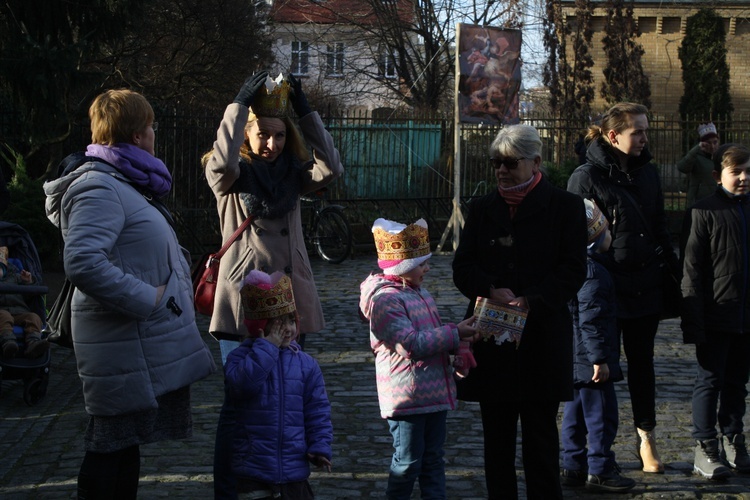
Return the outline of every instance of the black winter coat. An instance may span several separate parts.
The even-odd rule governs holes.
[[[587,163],[578,167],[568,181],[568,190],[585,198],[593,199],[604,213],[608,221],[613,240],[610,250],[603,261],[614,281],[618,300],[618,318],[637,318],[659,313],[662,308],[662,280],[661,267],[666,261],[675,274],[679,276],[679,263],[671,244],[667,228],[664,200],[659,174],[651,159],[650,154],[645,148],[639,157],[631,157],[628,172],[621,171],[615,150],[605,141],[601,139],[591,142],[587,151]],[[658,258],[657,246],[663,250],[665,258]],[[643,217],[639,216],[632,200],[637,202]]]
[[[453,280],[462,293],[470,299],[467,317],[473,313],[473,307],[477,296],[489,297],[491,287],[511,289],[516,295],[527,297],[530,309],[522,339],[518,350],[513,343],[497,345],[490,341],[475,343],[473,349],[478,366],[472,369],[467,377],[457,384],[460,399],[475,401],[486,398],[505,400],[568,400],[572,398],[572,324],[567,304],[575,295],[585,278],[587,232],[584,206],[581,199],[551,185],[545,178],[525,196],[518,207],[515,217],[511,219],[508,205],[499,193],[495,191],[471,202],[453,264]]]
[[[603,265],[598,262],[599,254],[595,254],[588,257],[586,280],[574,299],[570,301],[569,305],[574,327],[574,382],[578,385],[591,385],[594,371],[593,365],[607,363],[610,372],[609,380],[615,382],[623,379],[623,375],[619,362],[620,343],[616,312],[616,297],[614,283],[609,273]]]
[[[684,297],[682,319],[683,340],[687,343],[701,343],[709,339],[712,332],[735,334],[750,334],[750,298],[748,281],[750,274],[749,250],[750,220],[750,202],[748,196],[732,199],[722,187],[718,187],[713,195],[699,201],[686,213],[683,226],[684,256],[682,291]]]

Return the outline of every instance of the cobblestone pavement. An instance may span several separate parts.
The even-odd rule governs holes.
[[[333,410],[335,439],[333,473],[314,472],[310,482],[320,500],[382,498],[392,449],[386,423],[379,416],[372,354],[369,349],[368,329],[357,317],[359,284],[375,265],[375,256],[361,255],[335,266],[313,259],[313,266],[328,324],[325,330],[308,338],[306,348],[322,365]],[[75,498],[77,472],[83,455],[82,436],[86,419],[72,351],[53,346],[49,388],[44,399],[32,408],[24,404],[22,381],[3,381],[0,399],[0,497],[7,500]],[[618,383],[621,427],[614,449],[624,474],[638,481],[635,489],[624,495],[592,495],[581,489],[564,490],[566,498],[606,497],[611,498],[750,499],[750,476],[735,476],[724,482],[709,482],[692,474],[692,455],[690,395],[694,373],[694,348],[682,344],[677,320],[663,321],[658,335],[656,357],[659,449],[668,469],[664,475],[642,474],[634,452],[635,434],[630,422],[630,406],[625,382]],[[222,376],[217,373],[193,386],[194,435],[190,440],[143,445],[139,498],[209,499],[212,495],[212,462],[214,433],[222,398]],[[449,413],[449,435],[446,445],[448,499],[468,500],[486,498],[483,469],[481,427],[478,405],[463,402],[457,411]],[[461,319],[468,301],[456,291],[451,280],[450,256],[434,256],[425,285],[436,298],[443,321]],[[219,363],[218,345],[206,334],[205,339]],[[518,461],[522,496],[524,495],[523,472]],[[203,331],[207,330],[207,318],[199,319]]]

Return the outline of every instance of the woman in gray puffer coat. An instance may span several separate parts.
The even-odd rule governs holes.
[[[216,367],[195,323],[189,263],[165,212],[152,200],[165,196],[171,188],[171,177],[163,162],[154,157],[154,111],[143,96],[128,90],[110,90],[96,98],[90,108],[92,143],[85,153],[91,158],[70,173],[45,184],[47,217],[61,229],[64,242],[64,264],[66,275],[76,288],[71,303],[73,344],[89,422],[84,435],[86,453],[78,476],[78,499],[136,498],[140,466],[139,445],[169,439],[182,439],[192,435],[190,385],[214,372]]]

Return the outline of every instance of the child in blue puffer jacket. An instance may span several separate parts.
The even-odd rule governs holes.
[[[227,403],[235,406],[238,417],[232,444],[232,472],[237,476],[238,493],[251,493],[250,498],[276,498],[300,500],[313,499],[313,493],[308,481],[311,463],[331,471],[333,431],[330,416],[330,407],[320,367],[312,357],[301,350],[296,342],[298,318],[290,278],[279,271],[270,275],[254,269],[245,279],[240,293],[249,337],[237,348],[229,353],[224,367]]]

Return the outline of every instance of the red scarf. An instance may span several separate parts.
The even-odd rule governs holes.
[[[504,198],[509,207],[511,219],[515,216],[518,207],[528,193],[540,182],[542,175],[540,171],[535,173],[530,180],[518,185],[508,188],[498,187],[499,194]]]

